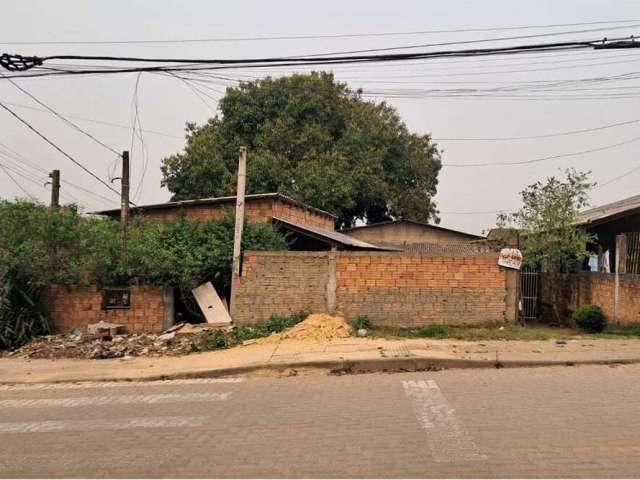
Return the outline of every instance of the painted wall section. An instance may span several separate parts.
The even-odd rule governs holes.
[[[336,306],[336,311],[351,319],[365,314],[378,325],[397,326],[417,326],[438,323],[455,325],[466,324],[491,324],[505,321],[506,299],[506,271],[497,265],[497,254],[486,254],[474,256],[445,256],[379,252],[344,252],[245,252],[243,271],[234,294],[237,307],[234,322],[241,324],[251,324],[266,320],[270,315],[294,313],[305,309],[315,312],[332,312],[332,301]],[[335,299],[328,295],[328,285],[335,271]]]

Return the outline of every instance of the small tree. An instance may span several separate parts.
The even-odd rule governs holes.
[[[544,182],[539,181],[528,186],[521,194],[523,204],[519,211],[509,215],[499,214],[497,223],[499,227],[513,224],[521,229],[521,242],[525,265],[544,268],[548,271],[573,271],[588,255],[587,244],[595,240],[596,236],[586,232],[576,224],[579,212],[588,204],[588,193],[594,185],[588,181],[589,172],[578,172],[574,169],[565,170],[566,179],[551,177]]]

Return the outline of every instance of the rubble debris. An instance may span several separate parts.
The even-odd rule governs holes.
[[[192,353],[191,343],[212,330],[193,327],[193,331],[189,333],[182,333],[183,328],[178,336],[175,331],[168,334],[125,334],[101,336],[97,335],[93,336],[79,335],[74,331],[68,334],[49,335],[36,338],[14,351],[0,351],[0,356],[4,356],[16,358],[49,359],[74,358],[89,359],[101,359],[164,356],[179,356]]]
[[[124,326],[120,324],[114,324],[107,322],[101,321],[95,324],[88,324],[87,329],[89,335],[95,335],[112,336],[117,335]]]

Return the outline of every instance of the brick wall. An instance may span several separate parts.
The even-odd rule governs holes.
[[[265,320],[272,314],[284,314],[308,308],[315,312],[326,312],[332,309],[332,292],[335,296],[336,310],[351,319],[359,315],[366,315],[379,325],[400,326],[416,326],[434,323],[459,324],[485,324],[505,321],[506,273],[497,263],[497,255],[447,256],[376,252],[245,252],[243,270],[234,294],[236,304],[234,320],[239,323],[253,323]]]
[[[464,324],[494,323],[504,321],[506,287],[504,270],[497,265],[497,256],[493,255],[460,257],[350,252],[338,255],[336,264],[338,309],[350,318],[365,314],[378,324],[417,326],[433,323]]]
[[[334,221],[333,217],[294,204],[281,199],[256,199],[245,202],[245,216],[250,223],[267,223],[274,217],[318,227],[334,231]],[[235,213],[235,203],[221,203],[205,205],[187,205],[183,207],[174,207],[149,210],[143,213],[143,217],[170,221],[176,219],[178,215],[183,214],[190,220],[217,220],[223,217],[227,212]]]
[[[131,286],[130,308],[105,310],[101,308],[102,298],[101,291],[94,286],[63,285],[54,285],[47,288],[44,292],[45,301],[49,311],[50,325],[54,332],[65,333],[75,328],[86,332],[87,325],[102,321],[124,325],[125,333],[155,333],[163,331],[173,320],[173,303],[172,292],[163,287],[153,286]]]
[[[616,301],[615,274],[607,273],[584,272],[576,274],[562,274],[544,273],[540,274],[539,304],[555,307],[555,311],[566,319],[580,306],[588,304],[594,304],[600,306],[609,321],[625,324],[640,322],[640,275],[628,274],[619,274],[617,302]]]
[[[240,324],[251,324],[266,320],[272,314],[283,314],[296,313],[308,309],[315,312],[326,312],[326,288],[329,277],[329,252],[303,252],[280,251],[276,252],[244,252],[242,275],[236,283],[232,308],[234,322]]]

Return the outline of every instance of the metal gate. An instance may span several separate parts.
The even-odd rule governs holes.
[[[521,310],[522,320],[524,321],[537,319],[538,310],[537,299],[538,301],[539,274],[538,270],[530,267],[523,267],[521,271]]]

